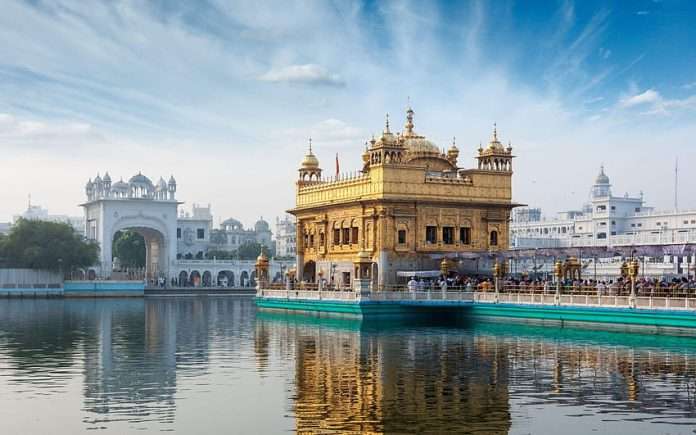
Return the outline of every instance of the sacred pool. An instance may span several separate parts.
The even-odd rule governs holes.
[[[696,425],[696,338],[545,327],[479,319],[441,322],[429,318],[354,319],[319,314],[257,311],[252,296],[152,297],[134,299],[0,299],[0,434],[70,434],[94,429],[105,434],[169,431],[203,434],[234,433],[450,433],[548,433],[549,428],[562,428],[564,434],[606,433],[619,434],[691,433]]]

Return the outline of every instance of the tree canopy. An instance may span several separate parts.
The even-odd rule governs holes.
[[[19,219],[12,227],[8,235],[0,238],[0,262],[7,267],[25,268],[67,272],[76,268],[93,266],[97,261],[99,248],[96,242],[84,240],[69,224],[36,220]]]
[[[146,257],[146,248],[144,238],[135,231],[126,230],[117,232],[114,238],[112,253],[113,256],[118,258],[122,267],[145,267]]]

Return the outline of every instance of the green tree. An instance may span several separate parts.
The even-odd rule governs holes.
[[[242,260],[252,260],[257,258],[261,252],[262,248],[263,248],[261,244],[254,242],[247,241],[238,248],[237,253],[238,257]]]
[[[0,240],[0,258],[5,265],[9,267],[25,268],[67,272],[77,268],[82,268],[94,265],[97,261],[99,247],[94,241],[85,241],[69,224],[34,220],[19,219],[12,227],[9,234]]]
[[[118,258],[122,267],[144,267],[146,262],[146,249],[144,237],[134,231],[128,230],[124,231],[118,231],[115,235],[112,250],[112,256]]]

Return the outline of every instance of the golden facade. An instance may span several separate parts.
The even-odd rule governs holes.
[[[296,186],[296,207],[289,211],[297,217],[297,263],[298,279],[315,283],[321,278],[340,285],[351,285],[354,278],[369,278],[374,284],[385,285],[396,283],[397,271],[437,270],[444,257],[451,260],[508,248],[508,225],[512,204],[512,147],[500,144],[495,126],[488,147],[479,147],[477,156],[478,164],[476,168],[459,168],[458,163],[459,151],[454,142],[446,151],[414,131],[414,111],[409,107],[403,133],[391,133],[388,116],[382,136],[368,142],[362,155],[363,169],[354,175],[326,179],[311,146],[301,165]],[[368,271],[362,274],[356,265],[360,261],[369,263]],[[459,266],[465,262],[451,262]]]

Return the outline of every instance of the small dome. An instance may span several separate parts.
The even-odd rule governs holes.
[[[108,173],[109,172],[106,172],[104,178],[103,177],[103,182],[108,183],[112,182],[111,181],[111,178]]]
[[[221,223],[222,228],[223,227],[232,227],[232,229],[239,230],[243,229],[243,226],[240,221],[237,220],[233,218],[229,218],[225,220]]]
[[[161,190],[166,190],[167,188],[167,184],[165,180],[161,177],[160,177],[157,188]]]
[[[268,258],[262,249],[258,257],[257,256],[256,264],[259,265],[265,265],[267,266],[269,262]]]
[[[91,189],[93,187],[93,183],[92,183],[91,179],[89,179],[85,186],[87,189]]]
[[[600,168],[600,172],[597,177],[595,181],[595,184],[610,184],[610,180],[608,176],[605,174],[603,164]]]
[[[94,184],[101,184],[102,182],[102,180],[99,174],[98,174],[96,178],[94,180]]]
[[[121,180],[112,185],[112,191],[120,191],[127,192],[129,188],[129,185]]]
[[[270,230],[270,228],[269,223],[262,218],[256,222],[254,228],[257,233],[262,232],[266,232]]]
[[[310,151],[304,158],[301,164],[302,168],[309,169],[318,168],[319,166],[319,162],[315,155]]]
[[[488,149],[491,150],[503,151],[504,147],[502,143],[498,140],[497,131],[497,126],[494,122],[494,127],[491,139],[490,143],[489,141]]]
[[[173,176],[174,175],[172,175],[169,180],[168,183],[170,186],[174,186],[176,185],[176,181]]]
[[[153,186],[153,184],[149,178],[143,175],[140,172],[136,175],[135,175],[129,179],[129,183],[134,184],[145,184],[151,186]]]

